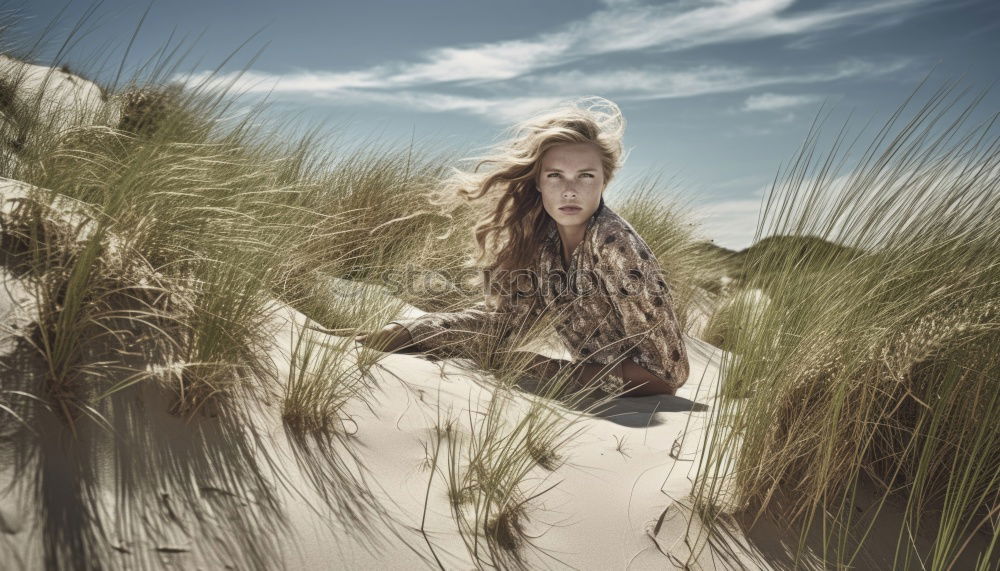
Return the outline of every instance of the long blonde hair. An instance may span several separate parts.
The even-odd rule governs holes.
[[[609,183],[624,161],[622,139],[625,127],[624,118],[617,104],[600,97],[586,97],[568,102],[516,124],[505,130],[506,138],[485,155],[468,159],[476,163],[471,172],[455,169],[439,192],[452,200],[457,197],[466,202],[487,200],[486,214],[479,218],[473,229],[477,250],[474,262],[494,284],[498,275],[532,268],[537,249],[549,228],[551,219],[544,209],[536,181],[544,153],[554,146],[569,143],[592,143],[600,150],[605,184]]]

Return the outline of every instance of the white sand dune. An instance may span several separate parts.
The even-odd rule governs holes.
[[[557,450],[560,462],[551,470],[536,464],[522,483],[528,517],[524,531],[531,541],[515,550],[490,552],[485,542],[460,533],[448,493],[446,452],[435,445],[439,428],[454,418],[453,439],[468,438],[496,398],[506,422],[514,424],[539,397],[527,391],[498,389],[490,376],[463,359],[433,360],[421,355],[386,355],[373,368],[363,395],[345,405],[343,432],[326,437],[298,436],[284,425],[281,408],[295,341],[305,330],[323,329],[293,308],[276,302],[270,306],[269,374],[216,406],[205,406],[189,418],[169,413],[176,397],[169,383],[157,383],[184,365],[142,343],[127,354],[108,354],[102,346],[87,346],[108,381],[121,381],[136,371],[148,371],[150,378],[107,397],[100,405],[107,421],[84,415],[71,427],[46,402],[47,367],[33,343],[41,307],[29,276],[5,253],[0,269],[0,471],[0,571],[11,569],[466,569],[482,567],[545,569],[825,569],[814,548],[793,560],[799,534],[766,520],[752,530],[723,521],[710,536],[689,507],[693,480],[704,452],[702,438],[718,402],[723,351],[698,339],[716,310],[706,291],[693,302],[687,345],[692,375],[676,396],[618,398],[595,413],[577,411],[552,400],[547,403],[572,425],[573,438]],[[97,85],[75,75],[0,55],[0,78],[19,77],[13,106],[39,109],[57,131],[120,112]],[[890,569],[905,507],[889,501],[857,561],[856,569]],[[81,244],[93,229],[87,206],[63,196],[52,203],[53,229]],[[328,286],[333,296],[378,295],[395,318],[422,315],[380,286],[332,278]],[[0,232],[5,244],[15,242],[11,228],[32,188],[4,178],[0,182]],[[155,283],[157,275],[109,237],[104,245],[105,264],[134,283]],[[569,356],[552,329],[520,349],[569,360]],[[771,302],[761,290],[748,290],[725,302],[719,311],[728,311],[737,300],[759,309]],[[867,512],[882,499],[864,488],[855,500],[858,512]],[[339,368],[357,372],[360,346],[345,352]],[[971,546],[955,568],[971,568],[986,539]],[[349,337],[319,334],[322,342],[350,347]],[[924,525],[919,540],[930,545],[935,529]]]
[[[475,567],[450,511],[445,477],[426,464],[439,414],[448,413],[466,421],[495,395],[490,378],[459,359],[431,361],[418,355],[388,355],[375,367],[370,408],[360,401],[347,406],[352,435],[332,439],[326,448],[292,439],[281,421],[280,396],[289,371],[293,340],[310,321],[294,309],[275,303],[272,321],[274,344],[270,353],[278,381],[256,396],[243,397],[240,436],[252,435],[251,446],[226,433],[227,413],[203,411],[189,421],[169,414],[171,394],[147,382],[115,396],[110,420],[118,435],[95,427],[80,430],[77,441],[66,441],[66,428],[53,416],[34,419],[42,438],[23,450],[33,449],[40,463],[26,468],[4,463],[0,481],[9,490],[0,501],[0,555],[28,569],[40,568],[54,542],[70,539],[89,544],[83,551],[113,567],[243,568],[346,569],[436,567],[435,556],[449,569]],[[656,546],[648,533],[662,512],[689,492],[701,429],[713,401],[720,350],[689,338],[692,379],[675,397],[620,398],[596,416],[563,409],[565,417],[577,417],[578,434],[561,450],[562,464],[552,472],[537,466],[526,481],[529,492],[555,486],[529,503],[527,534],[535,538],[512,559],[529,568],[660,569],[674,565]],[[0,310],[7,315],[30,315],[34,300],[24,281],[8,273]],[[62,498],[40,493],[38,478],[59,482],[80,492]],[[531,394],[513,394],[508,414],[519,415]],[[230,444],[206,454],[206,440]],[[51,459],[66,446],[76,450],[69,458]],[[26,349],[9,343],[7,357]],[[67,527],[85,522],[90,530]],[[460,419],[458,431],[469,430]],[[86,479],[72,486],[72,477]],[[235,499],[221,506],[219,498]]]
[[[101,88],[95,83],[76,75],[59,69],[27,63],[0,53],[0,77],[16,85],[14,100],[23,107],[34,110],[45,118],[58,131],[80,124],[88,124],[97,121],[101,113],[105,110],[106,100]]]
[[[153,378],[108,397],[103,409],[109,425],[83,418],[71,430],[57,413],[37,406],[23,424],[3,416],[6,445],[0,448],[0,558],[15,569],[87,564],[113,568],[236,568],[341,569],[445,567],[471,568],[490,560],[503,567],[605,569],[661,569],[683,564],[688,548],[683,533],[669,526],[652,533],[658,518],[690,493],[703,428],[716,399],[721,349],[687,337],[692,375],[678,395],[617,399],[594,415],[548,403],[573,424],[574,437],[557,451],[562,462],[552,471],[536,464],[520,487],[529,500],[525,534],[534,539],[512,552],[474,555],[458,529],[448,498],[444,456],[430,469],[435,429],[454,417],[458,438],[468,434],[492,399],[504,399],[504,420],[514,423],[538,397],[528,392],[497,390],[490,376],[463,359],[432,360],[419,355],[387,355],[372,369],[370,396],[347,404],[345,434],[329,438],[297,438],[283,424],[281,404],[296,338],[316,324],[291,307],[275,302],[270,306],[270,378],[217,407],[206,407],[189,419],[171,414],[174,393]],[[30,342],[39,307],[29,276],[5,269],[0,309],[5,321],[2,361],[6,404],[35,395],[45,399],[46,365]],[[114,355],[101,362],[114,382],[142,369],[164,377],[175,364],[140,344],[130,356]],[[86,208],[74,201],[57,201],[48,213],[53,229],[75,227],[77,240],[86,235]],[[31,189],[18,181],[6,181],[0,190],[0,214],[8,231]],[[569,358],[552,330],[520,348],[553,357]],[[144,280],[149,269],[120,263],[120,249],[109,243],[110,268]],[[340,367],[358,369],[353,360],[360,348],[347,338],[318,334],[330,343],[353,347],[344,354]],[[369,294],[375,286],[338,281],[333,295]],[[401,315],[420,315],[420,310],[395,299]],[[90,348],[101,357],[103,347]]]
[[[687,339],[692,362],[692,380],[673,397],[619,398],[598,415],[584,415],[578,421],[579,433],[562,452],[564,463],[551,473],[540,466],[532,474],[530,485],[538,490],[557,484],[531,504],[529,535],[538,537],[521,555],[529,568],[571,568],[594,569],[638,568],[663,569],[669,560],[658,551],[648,532],[665,508],[690,493],[701,430],[714,398],[721,350],[694,339]],[[431,362],[417,355],[389,355],[382,361],[377,380],[375,411],[356,410],[359,462],[370,471],[382,504],[391,507],[395,527],[394,538],[376,551],[368,552],[349,541],[352,563],[343,568],[411,568],[420,560],[433,560],[429,548],[419,531],[431,472],[425,467],[426,449],[440,411],[450,411],[465,419],[494,395],[490,380],[458,360]],[[439,474],[430,485],[426,531],[436,552],[448,568],[469,568],[472,564],[451,517],[444,480]],[[301,553],[286,553],[291,568],[318,568],[345,547],[320,535],[313,541],[300,542]],[[278,313],[278,339],[290,339],[292,328],[306,325],[307,319],[288,307]],[[319,516],[301,508],[291,517],[301,529],[322,529]],[[275,347],[274,359],[279,363],[287,360],[292,348],[285,342]],[[538,352],[558,356],[551,348]],[[575,411],[563,410],[566,416],[578,415]],[[333,536],[348,536],[346,530]]]
[[[0,274],[0,456],[0,568],[221,569],[465,569],[483,567],[546,569],[783,569],[793,567],[798,534],[766,520],[755,528],[722,523],[711,536],[688,507],[706,429],[720,397],[720,367],[726,352],[686,335],[692,375],[676,396],[618,398],[595,413],[577,411],[553,400],[544,401],[572,425],[573,437],[557,450],[560,462],[552,469],[533,464],[519,488],[527,501],[524,533],[531,540],[514,550],[493,550],[460,532],[448,493],[446,446],[437,447],[435,436],[450,418],[456,420],[450,438],[460,442],[478,428],[491,402],[510,425],[543,400],[529,389],[498,389],[491,376],[463,359],[432,359],[422,355],[387,354],[373,367],[364,392],[345,406],[343,432],[325,437],[297,436],[282,420],[282,399],[290,373],[295,342],[306,330],[325,343],[347,347],[338,365],[340,370],[358,371],[361,348],[346,337],[318,333],[319,325],[289,306],[273,301],[268,310],[267,373],[247,388],[233,390],[231,398],[186,417],[171,414],[176,380],[161,384],[179,365],[150,347],[148,337],[126,353],[109,353],[101,345],[86,348],[109,381],[120,381],[136,371],[148,371],[150,378],[105,398],[99,405],[108,423],[83,415],[70,429],[59,412],[39,402],[48,399],[46,363],[32,344],[41,309],[31,279],[8,253]],[[857,569],[890,569],[903,508],[889,503],[858,558]],[[48,216],[52,231],[79,238],[87,235],[87,209],[74,201],[57,201]],[[14,180],[0,185],[0,238],[10,244],[18,205],[30,200],[30,187]],[[377,290],[393,310],[408,317],[422,313],[375,286],[335,280],[333,295],[345,297]],[[108,267],[132,280],[157,280],[149,267],[127,263],[121,247],[108,239]],[[569,357],[552,330],[519,348],[558,358]],[[815,537],[798,564],[802,568],[822,569],[822,537]],[[862,491],[856,502],[860,514],[881,503],[878,495]],[[985,548],[977,543],[959,563],[960,569]],[[927,527],[919,541],[931,545],[934,529]]]

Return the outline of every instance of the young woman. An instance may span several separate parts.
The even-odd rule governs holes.
[[[394,320],[377,332],[360,334],[355,341],[388,351],[430,351],[467,346],[476,336],[505,337],[553,311],[553,325],[574,358],[574,363],[532,355],[530,372],[545,378],[572,364],[574,380],[580,384],[597,382],[604,391],[629,395],[672,394],[688,379],[689,362],[668,286],[653,252],[630,224],[605,205],[603,193],[622,162],[623,119],[617,105],[602,98],[587,98],[516,125],[511,138],[469,173],[458,172],[446,186],[464,199],[492,198],[497,207],[475,227],[480,261],[485,255],[487,237],[500,244],[493,262],[485,267],[487,299],[464,311],[429,313],[417,318]],[[492,167],[479,173],[483,164]]]

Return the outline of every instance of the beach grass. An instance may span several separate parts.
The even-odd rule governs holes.
[[[529,527],[530,513],[536,500],[557,484],[549,480],[550,472],[559,466],[564,447],[578,434],[578,420],[602,408],[619,394],[598,393],[596,380],[582,387],[573,378],[574,368],[566,367],[551,378],[538,378],[531,373],[531,358],[523,352],[512,352],[494,372],[496,388],[479,407],[470,404],[467,420],[447,417],[440,421],[429,448],[436,450],[433,468],[442,474],[447,486],[448,501],[459,533],[472,560],[485,567],[526,568],[526,551],[531,549],[533,534]],[[526,378],[532,380],[529,392],[518,388]],[[567,415],[567,409],[577,412]]]
[[[672,294],[672,298],[681,331],[690,331],[699,309],[699,301],[706,297],[709,304],[718,303],[720,298],[712,289],[717,285],[717,274],[722,263],[721,257],[717,252],[701,247],[704,242],[690,206],[681,199],[683,189],[673,188],[658,177],[645,177],[631,182],[625,197],[616,202],[616,211],[631,224],[650,248],[663,270],[665,279]]]
[[[443,214],[431,199],[451,157],[417,142],[394,146],[371,140],[337,148],[334,135],[316,127],[302,134],[262,127],[263,106],[245,106],[209,78],[200,86],[171,83],[178,62],[159,59],[138,76],[99,87],[108,104],[99,112],[53,118],[41,98],[17,99],[18,77],[0,85],[4,154],[0,174],[34,188],[5,218],[3,242],[33,286],[37,324],[28,338],[44,374],[20,382],[0,403],[0,417],[27,425],[50,409],[79,434],[116,425],[124,397],[148,382],[173,394],[172,413],[190,423],[192,440],[202,436],[199,418],[222,418],[225,446],[192,453],[220,479],[263,496],[257,520],[237,520],[227,540],[243,549],[245,567],[269,568],[281,510],[260,483],[253,435],[242,434],[248,406],[262,406],[280,374],[272,369],[272,301],[294,308],[328,330],[295,329],[285,384],[278,395],[280,414],[329,512],[349,519],[364,511],[388,517],[370,496],[340,497],[345,488],[364,491],[355,456],[334,449],[352,447],[349,408],[368,403],[385,352],[352,344],[353,333],[377,329],[411,305],[426,311],[456,310],[481,300],[481,292],[461,287],[469,269],[476,209]],[[720,406],[713,411],[695,491],[705,521],[736,511],[750,523],[776,517],[792,528],[802,562],[808,548],[830,567],[863,566],[870,545],[892,543],[892,569],[995,568],[1000,517],[1000,390],[997,384],[1000,241],[1000,148],[994,114],[983,117],[947,83],[914,112],[907,103],[878,131],[845,175],[840,170],[857,142],[840,133],[826,156],[818,152],[820,125],[815,125],[797,157],[780,173],[762,212],[757,251],[742,267],[739,292],[720,305],[708,332],[726,350]],[[534,535],[530,515],[564,463],[580,419],[614,398],[570,383],[571,369],[524,388],[529,361],[509,348],[542,329],[533,325],[505,340],[487,335],[456,348],[486,377],[490,390],[463,415],[441,415],[427,450],[431,476],[444,478],[450,514],[471,561],[481,567],[524,568]],[[665,267],[684,326],[719,256],[696,247],[697,233],[678,204],[663,202],[658,179],[610,189],[607,201],[635,226]],[[69,564],[90,548],[52,536],[50,561]],[[90,513],[91,536],[100,536],[101,516]]]
[[[745,263],[746,286],[762,290],[770,302],[763,304],[750,295],[726,308],[724,341],[728,352],[721,378],[723,398],[705,442],[697,496],[707,518],[721,509],[749,515],[751,521],[769,517],[782,519],[800,534],[796,557],[811,549],[836,568],[864,565],[866,548],[889,541],[894,545],[893,569],[990,569],[996,564],[1000,497],[1000,431],[993,419],[1000,417],[1000,388],[997,384],[1000,292],[1000,149],[995,114],[975,115],[981,94],[968,97],[947,81],[914,109],[920,90],[895,112],[843,175],[840,170],[860,137],[850,141],[841,130],[825,155],[819,151],[819,119],[795,159],[776,179],[756,234],[820,238],[791,241]],[[857,498],[874,489],[876,498],[866,505]],[[831,242],[856,252],[845,257]],[[811,531],[821,538],[806,546]]]
[[[32,280],[39,318],[33,349],[45,368],[44,380],[23,379],[0,404],[0,417],[28,426],[50,407],[78,434],[135,421],[129,398],[148,389],[173,395],[169,411],[198,432],[207,417],[226,424],[226,448],[244,454],[261,435],[246,431],[254,402],[264,404],[280,378],[279,411],[304,472],[334,514],[389,516],[367,493],[345,494],[340,485],[358,486],[363,468],[351,451],[349,407],[367,404],[377,364],[388,354],[353,344],[354,332],[375,329],[400,314],[407,302],[429,311],[462,308],[481,298],[481,292],[469,287],[472,228],[479,214],[472,208],[442,214],[432,200],[434,187],[451,161],[414,143],[395,147],[372,141],[338,149],[322,142],[334,138],[316,128],[301,134],[263,127],[264,105],[244,104],[210,82],[188,86],[169,81],[179,64],[164,57],[141,68],[141,73],[98,86],[105,103],[97,113],[62,116],[61,122],[31,122],[50,111],[44,98],[18,99],[18,81],[4,83],[2,137],[8,140],[0,175],[32,189],[4,219],[5,253],[28,260],[19,268]],[[468,347],[498,387],[482,415],[466,417],[440,434],[463,434],[440,445],[434,464],[454,489],[455,522],[474,562],[518,562],[530,541],[525,529],[532,500],[547,489],[532,479],[559,467],[575,428],[564,416],[566,407],[588,411],[608,400],[567,385],[568,369],[533,393],[515,388],[528,363],[502,354],[502,345],[486,342]],[[296,329],[287,374],[274,370],[270,357],[274,300],[310,317],[321,329]],[[218,474],[212,488],[254,489],[262,482],[261,465],[280,465],[265,450],[256,462],[241,458]],[[50,561],[107,560],[77,540],[63,542],[46,541]],[[242,521],[243,544],[281,522],[274,504],[262,506],[258,528]],[[275,547],[270,540],[246,546],[242,562],[261,569],[273,562]],[[195,514],[198,491],[185,488],[182,473],[170,474],[159,484],[184,497]],[[80,504],[90,524],[78,534],[102,535],[112,523]],[[688,239],[662,235],[657,243],[662,253]],[[76,63],[73,67],[96,78],[102,74]],[[204,454],[227,458],[228,452],[207,448]],[[645,202],[630,201],[639,218]]]

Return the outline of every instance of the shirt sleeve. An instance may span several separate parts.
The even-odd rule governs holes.
[[[650,248],[631,230],[623,230],[616,233],[612,244],[609,236],[608,248],[603,250],[598,268],[602,275],[610,302],[622,323],[627,354],[632,360],[675,388],[685,384],[689,374],[689,363],[686,349],[674,309],[672,296],[663,272]]]
[[[409,331],[416,350],[449,356],[456,355],[466,355],[478,351],[488,351],[495,348],[513,332],[526,332],[539,319],[541,312],[537,296],[520,297],[516,295],[493,295],[462,311],[429,313],[413,318],[397,319],[390,322],[399,324]]]

